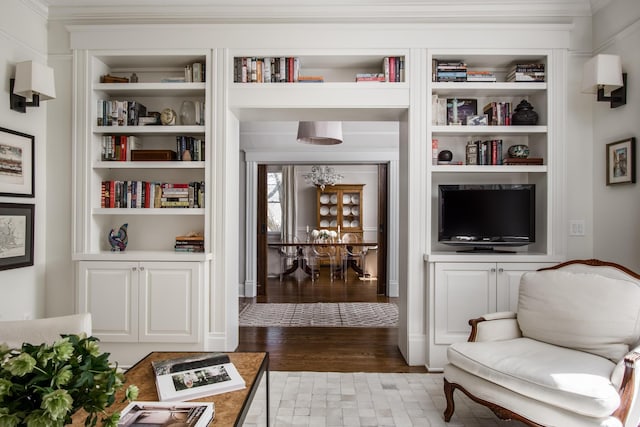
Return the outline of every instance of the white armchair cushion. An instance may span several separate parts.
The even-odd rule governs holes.
[[[466,342],[454,343],[448,348],[447,355],[450,363],[472,374],[520,394],[548,404],[590,417],[607,417],[620,405],[620,399],[616,388],[609,379],[615,366],[612,362],[602,357],[525,338],[518,338],[512,340],[488,342]]]
[[[5,343],[11,348],[20,348],[24,342],[36,345],[44,343],[51,344],[61,338],[61,334],[75,334],[86,333],[88,337],[92,332],[91,314],[87,313],[71,315],[30,320],[6,321],[0,321],[0,343]]]
[[[517,318],[523,336],[541,341],[595,354],[617,362],[629,351],[630,346],[636,342],[640,333],[640,287],[638,283],[628,280],[610,278],[594,274],[558,271],[559,270],[527,273],[521,277]]]

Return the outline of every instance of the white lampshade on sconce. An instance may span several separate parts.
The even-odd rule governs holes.
[[[320,145],[335,145],[343,142],[342,127],[342,122],[328,121],[300,121],[298,125],[297,141],[301,143]]]
[[[25,113],[27,106],[32,107],[38,107],[40,101],[55,99],[55,89],[54,72],[52,68],[32,61],[26,61],[16,64],[16,70],[15,79],[10,79],[10,109]]]
[[[612,109],[626,104],[626,82],[627,74],[622,72],[622,65],[620,56],[616,55],[600,54],[592,58],[584,64],[583,72],[582,93],[597,93],[597,101],[609,101]]]

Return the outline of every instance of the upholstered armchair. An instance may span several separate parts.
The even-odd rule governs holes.
[[[11,348],[20,348],[23,343],[39,344],[44,343],[51,344],[60,339],[61,334],[79,334],[84,333],[89,337],[92,332],[92,321],[90,313],[83,313],[71,315],[29,320],[4,321],[0,321],[0,343],[5,343]]]
[[[444,391],[447,403],[444,418],[448,423],[454,414],[454,390],[460,390],[476,402],[490,408],[499,418],[518,420],[530,426],[587,427],[637,427],[640,417],[637,364],[640,354],[640,276],[616,264],[593,260],[568,261],[553,268],[524,274],[520,283],[517,313],[494,313],[470,321],[472,329],[469,341],[450,345],[447,355],[449,363],[444,367]]]

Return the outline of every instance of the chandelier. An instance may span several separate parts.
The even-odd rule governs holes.
[[[320,187],[324,192],[325,186],[330,185],[334,185],[339,182],[343,179],[343,175],[336,173],[332,167],[326,166],[321,166],[315,165],[311,167],[311,172],[303,175],[307,183],[312,184]]]

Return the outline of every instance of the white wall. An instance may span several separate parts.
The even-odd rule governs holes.
[[[18,203],[35,204],[34,257],[34,266],[0,271],[0,320],[10,320],[41,317],[45,314],[45,291],[46,241],[47,202],[50,189],[46,184],[47,165],[46,156],[50,142],[47,135],[47,109],[54,107],[56,100],[42,102],[40,108],[28,107],[24,114],[9,109],[9,79],[15,76],[15,63],[27,60],[33,60],[43,64],[47,64],[47,36],[46,19],[42,12],[29,3],[18,0],[3,0],[0,18],[0,79],[3,89],[0,93],[0,127],[35,136],[35,198],[13,197],[0,197],[0,203]]]
[[[640,56],[637,49],[640,44],[640,3],[636,0],[616,0],[606,8],[597,12],[594,17],[594,53],[608,53],[621,55],[623,71],[628,73],[627,104],[612,110],[607,102],[595,102],[593,94],[591,101],[593,105],[593,154],[594,222],[594,257],[619,263],[640,272],[640,209],[639,184],[624,184],[606,187],[606,144],[634,136],[638,145],[640,136]],[[636,152],[636,166],[638,166],[638,156]]]

